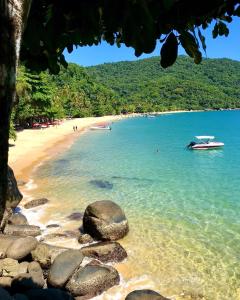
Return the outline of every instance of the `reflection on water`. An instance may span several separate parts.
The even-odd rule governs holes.
[[[39,168],[34,178],[39,188],[33,191],[35,195],[50,198],[50,203],[42,219],[45,223],[59,221],[69,228],[78,228],[78,221],[68,221],[67,216],[74,212],[83,212],[86,206],[93,201],[107,199],[115,201],[124,209],[130,224],[130,232],[121,242],[128,252],[128,259],[120,264],[116,265],[122,276],[122,286],[115,287],[103,295],[100,299],[123,299],[127,292],[136,288],[154,288],[164,295],[176,299],[202,299],[219,300],[240,299],[240,271],[239,264],[240,242],[240,157],[239,153],[240,145],[240,112],[215,112],[171,115],[166,118],[155,118],[153,122],[146,118],[123,121],[114,125],[111,134],[89,132],[81,137],[66,153]],[[186,151],[183,146],[199,132],[204,132],[218,136],[221,141],[225,142],[224,150],[198,151]]]

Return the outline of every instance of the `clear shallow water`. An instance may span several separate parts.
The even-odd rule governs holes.
[[[165,115],[150,119],[146,118],[128,119],[114,124],[112,132],[90,132],[84,135],[66,152],[38,168],[35,179],[39,187],[34,193],[42,197],[49,197],[52,207],[47,213],[52,220],[64,219],[70,212],[83,211],[87,204],[97,200],[112,199],[124,209],[130,224],[130,234],[120,242],[127,248],[129,259],[118,266],[126,285],[125,290],[131,289],[131,278],[133,287],[149,286],[156,289],[166,296],[191,299],[240,299],[240,128],[240,111],[235,111],[220,112],[188,113]],[[224,150],[198,151],[189,151],[184,148],[194,135],[214,135],[226,144]],[[106,299],[124,299],[124,288],[113,289],[112,296],[105,295]],[[144,280],[139,279],[143,275]]]

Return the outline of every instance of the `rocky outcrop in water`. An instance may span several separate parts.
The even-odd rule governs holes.
[[[24,208],[28,209],[43,205],[49,202],[49,200],[45,198],[41,198],[37,199],[34,199],[28,202],[24,205]]]
[[[12,225],[8,224],[4,229],[4,234],[10,235],[21,236],[33,236],[33,237],[37,236],[41,234],[41,231],[39,226],[31,225]]]
[[[100,294],[104,291],[115,285],[119,284],[120,278],[118,273],[113,267],[101,265],[88,265],[84,267],[80,267],[73,275],[66,285],[66,289],[74,296],[78,296],[78,299],[88,299],[95,296]]]
[[[96,243],[92,245],[81,248],[81,251],[83,254],[85,256],[100,260],[100,261],[105,263],[110,262],[119,262],[123,260],[127,257],[127,254],[125,250],[119,243],[115,242],[99,242],[101,243]]]
[[[83,219],[83,226],[84,232],[90,234],[94,238],[100,240],[109,240],[111,241],[120,239],[124,237],[129,231],[128,222],[124,213],[122,209],[115,203],[107,200],[97,201],[91,204],[86,208]]]
[[[128,296],[124,299],[127,300],[170,300],[162,296],[158,293],[154,291],[145,289],[147,290],[136,290],[127,295]]]

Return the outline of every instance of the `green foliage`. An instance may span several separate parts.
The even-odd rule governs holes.
[[[201,64],[197,66],[191,63],[190,59],[181,55],[175,64],[171,67],[165,70],[159,68],[159,62],[157,57],[131,62],[122,62],[109,64],[105,64],[88,68],[88,73],[96,78],[95,79],[115,91],[120,101],[120,107],[123,112],[140,112],[170,110],[184,110],[234,108],[240,108],[240,91],[239,87],[240,69],[240,63],[227,59],[204,59]]]
[[[199,63],[202,57],[199,46],[201,41],[205,52],[205,41],[202,34],[197,36],[195,32],[208,27],[211,22],[217,21],[213,31],[213,37],[228,35],[227,23],[232,22],[232,16],[240,16],[240,0],[213,0],[209,1],[169,0],[134,0],[115,1],[111,0],[99,1],[68,0],[68,1],[41,0],[33,1],[29,15],[28,22],[24,35],[21,52],[21,60],[33,69],[42,70],[49,68],[54,75],[60,71],[60,65],[67,65],[62,53],[66,47],[70,53],[75,46],[97,45],[103,40],[112,45],[119,45],[124,44],[128,47],[134,48],[136,57],[144,53],[151,53],[155,48],[157,41],[164,42],[166,37],[168,37],[163,47],[171,49],[168,53],[163,49],[162,65],[168,67],[175,61],[176,51],[176,41],[173,35],[173,31],[176,37],[182,36],[182,44],[188,54],[193,58],[195,63]],[[193,34],[195,41],[191,38],[188,34]]]

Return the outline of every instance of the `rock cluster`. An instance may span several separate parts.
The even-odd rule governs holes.
[[[111,201],[98,201],[88,205],[83,216],[80,212],[70,214],[67,219],[83,221],[83,232],[67,231],[60,233],[50,233],[37,240],[36,236],[42,235],[39,226],[29,225],[25,216],[20,213],[12,214],[9,209],[6,214],[6,220],[3,232],[0,236],[0,299],[9,300],[82,300],[89,299],[98,295],[120,282],[120,277],[117,270],[106,263],[123,261],[127,256],[125,249],[116,241],[124,237],[129,232],[128,222],[122,209],[115,203]],[[71,249],[49,245],[44,241],[57,236],[71,237],[76,239],[80,244],[84,244],[81,249]],[[155,292],[143,290],[144,291],[134,291],[127,296],[126,300],[168,300]],[[11,189],[15,194],[15,200],[11,199],[11,209],[20,201],[21,195],[17,193],[16,179],[10,169]],[[28,209],[45,204],[50,200],[43,198],[28,201],[24,207]],[[56,228],[60,225],[53,224],[47,228]]]

